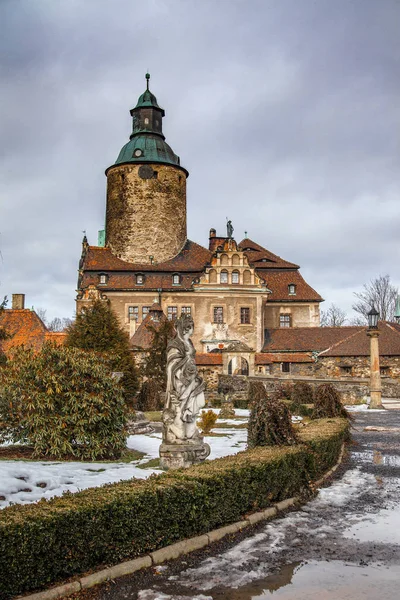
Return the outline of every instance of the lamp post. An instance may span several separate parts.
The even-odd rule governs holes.
[[[373,306],[368,314],[368,323],[369,327],[367,333],[370,339],[370,402],[369,409],[383,409],[381,398],[381,382],[379,356],[379,342],[378,340],[380,333],[378,329],[378,322],[379,314]]]

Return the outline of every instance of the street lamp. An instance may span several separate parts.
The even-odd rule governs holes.
[[[378,340],[380,333],[378,327],[379,312],[373,307],[372,307],[368,314],[368,327],[367,334],[370,339],[370,402],[369,409],[383,409],[381,398],[381,383],[379,357],[379,344]]]

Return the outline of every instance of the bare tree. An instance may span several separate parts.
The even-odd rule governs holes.
[[[344,325],[346,321],[347,317],[345,311],[339,307],[332,303],[329,308],[325,311],[321,310],[321,327],[339,327]]]
[[[64,327],[62,319],[58,317],[56,317],[52,319],[52,320],[47,326],[49,330],[50,331],[55,332],[59,332],[63,331]]]
[[[40,308],[40,307],[35,309],[36,314],[37,314],[44,324],[48,323],[47,322],[47,320],[46,313],[47,313],[46,309]]]
[[[390,275],[380,276],[363,285],[363,291],[359,293],[353,293],[358,300],[352,306],[353,310],[364,318],[366,324],[368,319],[368,313],[373,306],[378,310],[381,320],[392,321],[394,320],[395,305],[397,296],[400,291],[390,283]]]

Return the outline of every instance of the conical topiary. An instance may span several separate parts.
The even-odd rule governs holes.
[[[262,382],[251,382],[249,388],[250,414],[248,426],[248,448],[253,448],[258,446],[279,445],[292,445],[298,442],[292,423],[290,411],[284,402],[278,399],[269,397]]]

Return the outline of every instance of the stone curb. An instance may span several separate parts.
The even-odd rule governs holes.
[[[55,600],[59,598],[66,597],[74,593],[122,576],[131,574],[142,569],[161,564],[165,561],[178,558],[193,551],[203,548],[221,539],[227,535],[239,532],[243,529],[259,522],[273,518],[282,511],[300,502],[300,497],[293,497],[275,504],[267,509],[248,515],[245,519],[211,531],[206,534],[184,540],[155,551],[143,557],[125,562],[96,572],[87,576],[81,577],[74,581],[40,592],[25,596],[19,596],[14,600]],[[323,477],[313,484],[314,489],[318,488],[321,484],[333,474],[341,463],[344,455],[345,446],[343,443],[338,461]]]

